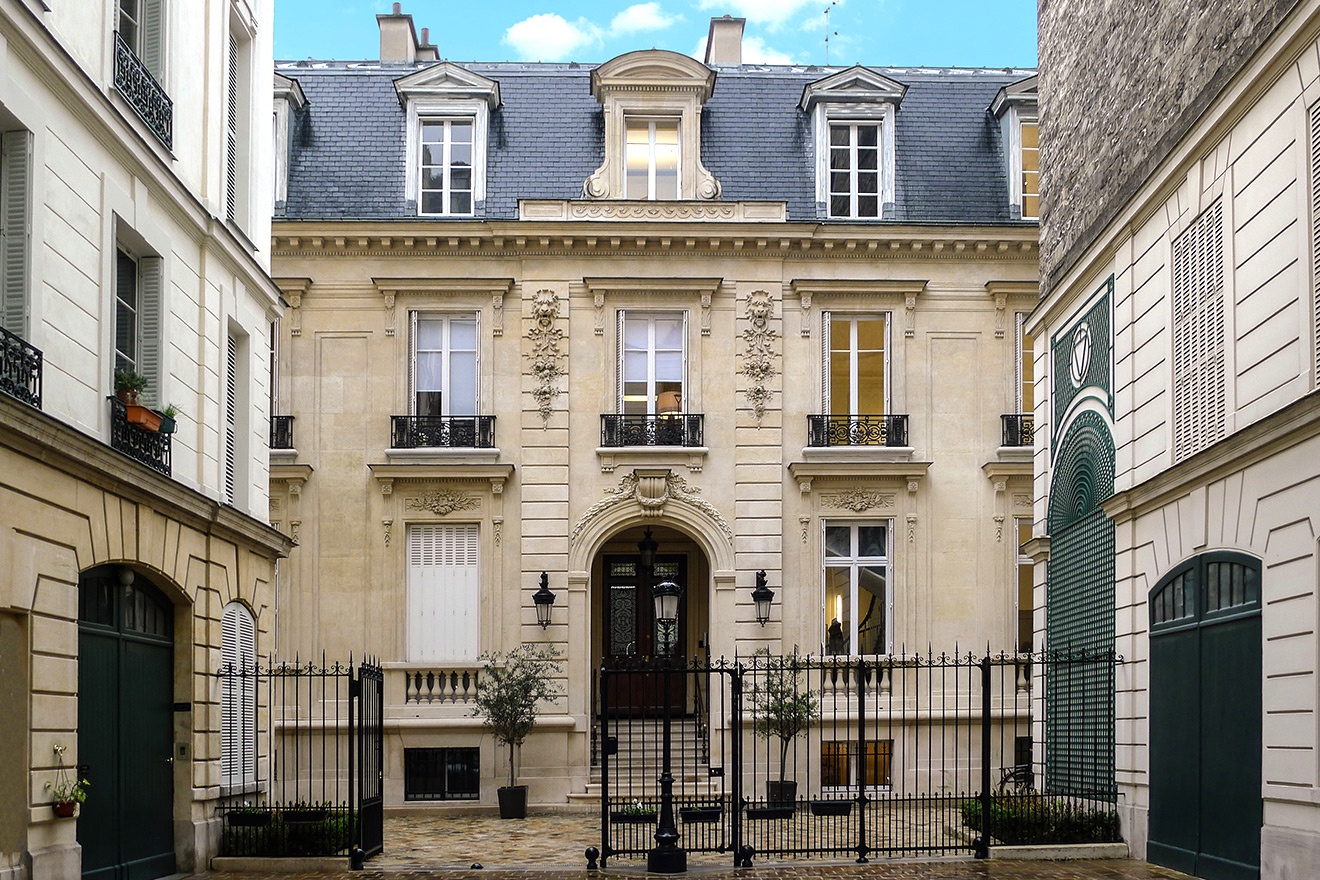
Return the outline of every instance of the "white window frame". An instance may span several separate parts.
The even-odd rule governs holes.
[[[677,199],[682,194],[683,174],[683,129],[681,117],[675,116],[652,116],[632,115],[625,119],[624,171],[625,179],[625,197],[633,199],[661,200],[657,193],[657,147],[656,136],[657,124],[661,124],[668,128],[671,124],[675,133],[675,195],[665,200]],[[637,196],[626,192],[628,177],[628,163],[633,146],[628,137],[631,131],[645,124],[648,136],[646,147],[646,156],[648,165],[647,178],[647,192],[645,196]]]
[[[273,135],[273,202],[278,205],[287,201],[288,176],[291,144],[292,114],[307,105],[306,96],[297,80],[275,73],[274,80]]]
[[[1020,581],[1023,567],[1029,570],[1034,568],[1034,560],[1024,552],[1023,548],[1027,543],[1021,539],[1024,527],[1027,540],[1031,540],[1033,523],[1030,517],[1018,517],[1013,519],[1013,537],[1015,565],[1013,575],[1013,611],[1013,640],[1016,648],[1021,649],[1021,588]],[[1035,602],[1033,581],[1032,607],[1031,611],[1033,618],[1028,635],[1034,650],[1035,644],[1035,626],[1034,622]]]
[[[1019,208],[1021,219],[1028,220],[1039,220],[1040,185],[1039,180],[1040,167],[1039,160],[1039,139],[1038,118],[1034,106],[1030,111],[1024,110],[1020,112],[1015,107],[1011,112],[1014,119],[1013,128],[1015,135],[1015,148],[1012,153],[1015,164],[1015,174],[1013,178],[1016,186],[1016,203]],[[1024,155],[1026,150],[1022,136],[1022,127],[1029,124],[1037,127],[1037,146],[1032,150],[1037,154],[1036,169],[1036,190],[1034,196],[1037,201],[1037,209],[1034,213],[1027,210],[1026,175]]]
[[[883,173],[881,157],[883,149],[881,124],[873,121],[831,120],[828,124],[829,169],[827,183],[828,212],[831,218],[868,219],[880,219],[883,214],[883,204],[880,189],[880,178]],[[845,149],[834,143],[833,133],[837,130],[848,131],[847,153],[849,160],[846,170],[833,167],[832,157],[836,150]],[[876,150],[876,169],[862,169],[860,161],[861,151],[870,149]],[[875,193],[862,193],[860,184],[863,174],[873,174],[877,177]],[[876,135],[874,148],[860,144],[862,129],[869,130],[874,129]],[[836,192],[833,187],[834,177],[842,173],[847,173],[848,185],[846,191]],[[875,198],[875,213],[862,213],[860,203],[864,197]],[[848,198],[848,210],[844,213],[834,213],[834,200],[840,196]]]
[[[110,330],[111,348],[113,355],[112,370],[128,369],[147,377],[148,383],[141,396],[145,405],[154,405],[162,400],[164,375],[161,362],[163,323],[164,261],[158,256],[143,253],[117,240],[112,264],[111,305],[113,318]],[[131,357],[119,350],[118,328],[122,309],[129,308],[122,298],[119,273],[121,255],[134,263],[136,304],[133,308],[131,324],[135,349]]]
[[[406,170],[407,178],[405,197],[415,203],[418,216],[438,217],[445,216],[474,217],[485,208],[486,190],[489,108],[485,100],[447,100],[419,97],[408,101]],[[421,185],[422,126],[424,122],[470,121],[472,125],[472,210],[464,214],[447,212],[435,213],[423,213]]]
[[[481,651],[481,535],[477,523],[412,523],[407,526],[406,544],[407,600],[405,607],[408,663],[451,663],[476,664]],[[425,536],[428,531],[433,533],[429,545]]]
[[[886,311],[873,314],[827,311],[822,311],[821,342],[822,363],[821,414],[855,417],[862,415],[892,415],[892,409],[892,313]],[[862,413],[858,411],[857,396],[860,382],[857,376],[858,353],[857,342],[857,321],[873,321],[883,319],[885,324],[884,349],[884,410],[880,413]],[[831,325],[836,320],[850,322],[850,399],[847,403],[846,413],[836,408],[831,396]]]
[[[125,13],[123,0],[116,0],[114,11],[113,29],[124,41],[162,87],[166,88],[165,82],[167,43],[165,31],[167,18],[166,0],[133,0],[136,18]],[[124,33],[121,26],[125,16],[135,25],[135,32],[130,35]]]
[[[415,310],[410,312],[409,341],[409,394],[408,411],[410,415],[417,415],[418,376],[417,363],[419,334],[417,325],[424,321],[444,321],[442,353],[444,365],[441,381],[441,388],[425,390],[441,392],[441,416],[454,416],[465,417],[481,415],[482,402],[481,387],[482,355],[481,316],[479,311],[439,311]],[[454,395],[450,394],[451,360],[454,349],[451,344],[451,322],[457,320],[471,320],[474,326],[474,370],[472,395],[476,412],[468,413],[454,413],[451,408]]]
[[[221,668],[229,672],[221,680],[221,781],[232,792],[236,778],[244,790],[256,784],[257,749],[256,726],[257,721],[256,622],[249,609],[239,602],[229,602],[222,611],[222,649]]]
[[[816,175],[816,199],[821,215],[833,219],[879,220],[891,216],[895,198],[895,106],[891,103],[819,102],[812,109],[814,135]],[[830,188],[830,130],[832,124],[872,124],[878,126],[879,157],[878,212],[877,217],[857,217],[853,214],[836,216],[831,213]]]
[[[419,118],[418,135],[418,168],[417,193],[419,214],[423,216],[472,216],[475,211],[475,151],[476,125],[473,117],[443,117],[423,116]],[[455,189],[453,182],[454,164],[453,151],[456,142],[453,133],[455,125],[467,125],[472,135],[472,141],[467,144],[473,154],[469,170],[469,188],[465,190]],[[428,193],[434,193],[438,190],[424,188],[422,179],[427,168],[437,168],[441,170],[442,184],[439,192],[444,209],[440,211],[425,211],[425,198]],[[428,142],[440,146],[442,157],[439,163],[429,165],[422,159],[427,143],[424,132],[428,126],[441,126],[444,138],[437,142]],[[452,211],[453,194],[466,191],[469,202],[468,211]]]
[[[848,649],[846,655],[833,654],[829,656],[881,656],[876,654],[858,654],[859,597],[858,572],[861,568],[883,566],[885,574],[884,643],[883,648],[884,654],[892,653],[894,640],[893,624],[894,614],[893,556],[895,544],[893,519],[882,518],[862,520],[822,520],[820,534],[821,572],[819,606],[822,610],[820,633],[826,635],[830,621],[838,618],[839,609],[827,608],[828,570],[847,568],[849,572],[849,631],[845,633]],[[867,526],[885,528],[886,547],[884,556],[869,556],[861,554],[858,547],[858,528]],[[833,527],[845,527],[850,529],[850,549],[853,555],[845,557],[828,557],[826,541],[827,530]],[[828,651],[828,640],[822,642],[822,655]]]
[[[1018,312],[1015,317],[1016,327],[1015,392],[1015,405],[1017,413],[1029,415],[1034,414],[1034,399],[1032,409],[1025,408],[1025,370],[1027,363],[1031,362],[1034,377],[1035,339],[1033,335],[1032,340],[1032,351],[1028,353],[1025,343],[1026,337],[1031,335],[1026,332],[1025,326],[1027,313]]]
[[[658,318],[680,318],[682,323],[682,374],[680,379],[681,387],[679,405],[679,413],[688,412],[690,358],[688,342],[689,330],[689,315],[687,310],[621,309],[617,312],[616,412],[625,414],[625,386],[627,378],[625,371],[625,326],[629,320],[644,320],[648,323],[647,374],[647,410],[645,414],[649,416],[658,415],[655,358],[657,353],[654,321]]]

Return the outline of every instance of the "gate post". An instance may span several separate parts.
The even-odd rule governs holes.
[[[869,863],[866,833],[866,807],[869,799],[867,793],[868,766],[867,762],[865,705],[866,699],[866,680],[867,665],[865,660],[859,657],[857,662],[855,684],[857,695],[858,737],[858,805],[859,813],[857,851],[858,855],[856,862],[862,864]]]
[[[743,769],[742,756],[742,667],[736,658],[730,672],[731,713],[730,718],[730,752],[732,767],[731,796],[731,834],[730,849],[733,854],[734,868],[743,866],[740,857],[742,853],[742,813],[743,809],[742,794]]]
[[[991,685],[992,661],[988,648],[987,653],[980,662],[981,682],[981,809],[980,835],[972,842],[976,859],[985,859],[989,857],[989,830],[992,801],[991,794]]]
[[[598,724],[600,741],[601,785],[601,832],[600,867],[604,869],[611,854],[609,813],[610,805],[610,757],[612,752],[608,724],[609,714],[610,672],[607,659],[602,665],[600,673],[600,699]]]

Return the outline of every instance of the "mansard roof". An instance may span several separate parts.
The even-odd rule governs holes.
[[[299,82],[309,104],[292,115],[288,199],[276,219],[417,220],[416,206],[405,200],[406,113],[396,92],[396,82],[417,82],[439,67],[446,82],[458,80],[460,71],[497,84],[499,104],[490,113],[485,202],[469,221],[518,219],[519,200],[581,200],[584,181],[604,162],[604,110],[592,93],[593,73],[607,66],[572,63],[417,63],[411,72],[397,64],[304,61],[277,63],[277,72]],[[902,98],[895,117],[896,153],[894,212],[884,222],[951,224],[1011,224],[1008,191],[1001,126],[987,109],[1002,88],[1020,82],[1028,71],[945,68],[843,68],[743,64],[718,68],[712,93],[701,112],[701,162],[721,182],[723,201],[776,201],[786,203],[789,222],[823,222],[815,200],[815,147],[810,113],[802,108],[808,94],[836,96],[860,92]]]

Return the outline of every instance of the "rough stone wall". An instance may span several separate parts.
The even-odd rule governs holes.
[[[1130,198],[1299,0],[1039,0],[1039,91],[1041,155],[1041,296],[1045,296]]]

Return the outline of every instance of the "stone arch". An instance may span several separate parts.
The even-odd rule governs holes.
[[[569,547],[569,571],[589,571],[593,560],[608,539],[619,531],[636,526],[661,524],[687,534],[696,542],[709,561],[713,573],[733,571],[735,563],[732,536],[727,523],[698,506],[682,500],[670,499],[664,504],[662,517],[651,515],[638,503],[622,503],[591,516],[589,511],[574,530]]]

